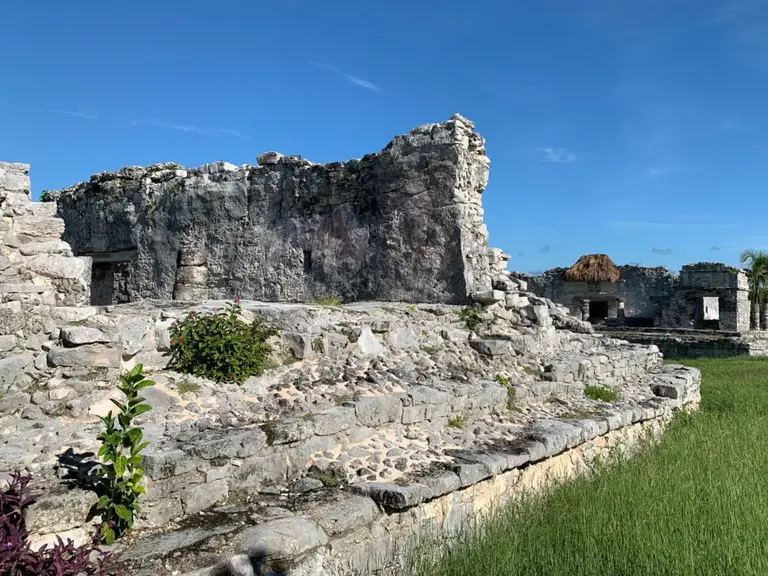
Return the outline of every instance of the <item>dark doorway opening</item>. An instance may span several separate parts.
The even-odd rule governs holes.
[[[589,308],[590,321],[598,321],[605,320],[608,316],[608,301],[590,301]]]
[[[114,265],[110,262],[94,262],[92,265],[91,288],[91,305],[99,306],[104,305],[110,305],[113,303],[114,291]]]

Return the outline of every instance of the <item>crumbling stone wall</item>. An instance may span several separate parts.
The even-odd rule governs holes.
[[[629,317],[653,319],[657,317],[660,309],[673,290],[675,278],[666,267],[650,267],[625,265],[619,267],[622,286],[621,291],[625,304],[625,315]]]
[[[42,349],[53,338],[58,337],[58,327],[54,311],[84,303],[89,299],[90,259],[73,257],[69,245],[61,240],[65,222],[56,216],[56,204],[30,202],[29,164],[0,162],[0,283],[0,403],[14,403],[13,393],[35,380],[46,367],[46,352]]]
[[[679,276],[672,275],[666,267],[620,266],[620,281],[616,285],[602,284],[601,289],[602,293],[614,295],[624,303],[624,312],[627,324],[631,324],[633,319],[651,319],[656,327],[687,328],[715,327],[724,330],[742,331],[749,329],[749,308],[747,280],[743,272],[723,264],[699,263],[684,266]],[[579,297],[589,295],[586,285],[564,281],[563,276],[564,268],[554,268],[538,276],[514,275],[525,278],[533,293],[568,307],[572,314],[579,314]],[[699,300],[704,297],[719,298],[719,322],[703,323],[697,319]]]
[[[746,275],[742,270],[720,263],[697,263],[683,266],[673,292],[660,311],[660,326],[691,328],[700,328],[697,308],[704,297],[717,297],[719,301],[719,329],[740,332],[749,330],[750,304],[748,294],[748,284]]]
[[[93,288],[101,303],[134,301],[143,298],[191,300],[238,297],[270,301],[308,301],[327,294],[350,300],[377,300],[461,303],[473,292],[490,290],[491,282],[481,196],[487,183],[489,164],[483,141],[470,121],[456,115],[446,122],[422,126],[396,138],[381,152],[345,162],[314,164],[297,156],[283,156],[275,152],[260,154],[257,166],[236,167],[223,161],[190,170],[174,164],[160,164],[144,168],[130,167],[103,173],[51,196],[58,199],[58,213],[66,222],[65,238],[77,253],[92,255],[99,285]]]

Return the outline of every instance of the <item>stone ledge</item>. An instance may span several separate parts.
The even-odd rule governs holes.
[[[587,419],[568,423],[555,421],[539,426],[537,434],[544,442],[534,440],[508,447],[508,452],[496,451],[457,455],[463,460],[450,470],[438,471],[405,485],[390,483],[370,483],[352,487],[352,492],[328,487],[296,505],[295,513],[284,510],[277,519],[265,518],[228,535],[225,542],[214,539],[225,559],[201,569],[187,554],[182,561],[178,553],[166,555],[162,570],[143,564],[133,549],[142,546],[142,537],[131,549],[120,552],[124,558],[135,558],[136,576],[182,572],[184,576],[229,576],[245,574],[236,567],[253,563],[261,569],[273,569],[276,559],[298,573],[351,575],[397,562],[395,539],[403,545],[410,535],[421,533],[433,526],[440,532],[451,533],[468,521],[476,519],[521,493],[536,493],[555,483],[584,473],[591,469],[597,457],[607,456],[619,447],[623,456],[629,456],[648,439],[658,437],[675,410],[695,408],[695,403],[660,399],[660,410],[625,410],[616,414],[614,429],[607,420]],[[202,551],[210,550],[212,546],[196,540]],[[210,554],[200,552],[199,560],[203,561]],[[198,552],[187,548],[192,557]],[[144,539],[158,538],[149,534]]]

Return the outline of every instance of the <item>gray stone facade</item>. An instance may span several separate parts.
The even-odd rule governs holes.
[[[563,277],[564,268],[551,269],[539,276],[514,275],[525,280],[533,292],[568,307],[571,314],[586,320],[593,302],[607,302],[603,317],[592,317],[593,321],[630,326],[660,327],[694,329],[712,329],[726,331],[748,331],[750,306],[746,274],[742,270],[719,263],[698,263],[684,266],[677,277],[662,267],[619,266],[620,278],[617,283],[603,283],[598,286],[591,286],[584,283],[565,281]]]
[[[446,122],[421,126],[395,139],[380,152],[359,159],[322,165],[272,152],[259,155],[258,166],[238,167],[222,162],[191,169],[172,164],[159,164],[144,168],[131,167],[95,175],[88,181],[49,195],[58,202],[58,213],[66,223],[65,239],[77,254],[94,257],[93,294],[95,304],[122,303],[148,298],[187,300],[240,297],[270,301],[308,301],[329,295],[349,301],[367,300],[463,303],[470,293],[490,290],[491,282],[481,196],[488,180],[489,164],[483,141],[470,121],[456,115]]]

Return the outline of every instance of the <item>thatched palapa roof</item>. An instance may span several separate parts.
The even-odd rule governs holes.
[[[606,282],[613,283],[618,282],[620,275],[620,271],[608,255],[604,254],[592,254],[582,256],[569,268],[564,271],[563,276],[566,281],[575,282],[600,283]]]

